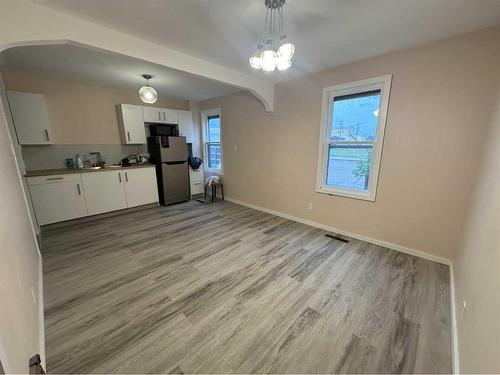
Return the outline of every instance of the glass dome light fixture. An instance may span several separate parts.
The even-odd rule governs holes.
[[[266,12],[263,35],[261,41],[265,40],[265,44],[259,43],[256,51],[249,59],[249,63],[251,67],[257,70],[262,70],[266,72],[272,72],[277,68],[281,71],[287,70],[291,67],[292,63],[291,59],[295,51],[295,46],[287,38],[284,25],[284,10],[285,0],[263,0],[267,9]],[[278,50],[275,49],[275,45],[279,46]]]
[[[260,43],[257,47],[257,51],[249,58],[249,62],[252,68],[257,69],[261,69],[262,67],[262,63],[261,52],[263,48],[263,47]]]
[[[139,96],[142,101],[146,103],[151,104],[155,103],[157,100],[158,95],[156,91],[153,87],[149,86],[149,81],[152,77],[151,75],[147,74],[143,74],[142,77],[147,80],[146,81],[146,85],[140,88],[139,92]]]
[[[282,34],[280,38],[280,44],[281,44],[278,50],[278,55],[283,57],[286,58],[291,59],[295,51],[295,47],[292,43],[287,40],[287,38],[286,34]]]
[[[286,70],[290,68],[292,64],[291,61],[291,59],[283,56],[278,55],[276,66],[279,71],[281,71]]]

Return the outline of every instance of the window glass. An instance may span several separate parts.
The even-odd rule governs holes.
[[[220,117],[218,116],[208,116],[208,137],[207,141],[210,142],[220,142]]]
[[[207,145],[208,159],[208,168],[211,169],[221,169],[221,148],[220,143],[208,143]]]
[[[208,169],[217,170],[222,170],[222,160],[221,137],[221,127],[220,114],[211,114],[206,116],[205,129],[205,152],[206,164]]]
[[[372,91],[335,97],[331,106],[332,117],[326,174],[326,186],[341,189],[346,189],[364,192],[368,191],[372,159],[373,143],[376,139],[376,134],[380,101],[380,90]]]
[[[371,92],[335,97],[332,107],[332,125],[330,139],[333,141],[371,141],[375,140],[380,102],[380,90],[376,90]]]
[[[368,191],[369,176],[372,160],[372,145],[346,144],[334,144],[329,146],[329,150],[328,165],[326,175],[326,185],[331,187],[361,191]]]

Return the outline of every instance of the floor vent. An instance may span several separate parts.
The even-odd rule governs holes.
[[[335,235],[329,234],[325,234],[326,237],[339,241],[346,243],[349,243],[349,240],[345,239]]]

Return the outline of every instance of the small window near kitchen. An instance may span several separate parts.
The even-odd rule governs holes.
[[[207,169],[217,172],[222,172],[222,145],[221,143],[222,139],[221,122],[220,109],[213,109],[202,112],[203,134],[205,165]]]
[[[323,93],[322,126],[320,135],[317,176],[317,192],[367,200],[375,201],[380,164],[391,81],[391,75],[324,88]]]

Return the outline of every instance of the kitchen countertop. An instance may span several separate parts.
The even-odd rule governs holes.
[[[26,171],[25,174],[26,177],[34,177],[50,175],[68,174],[81,173],[95,172],[115,170],[122,170],[139,168],[143,168],[154,167],[154,164],[138,164],[126,167],[117,165],[104,167],[105,168],[88,167],[90,168],[66,168],[54,169],[32,170]]]

